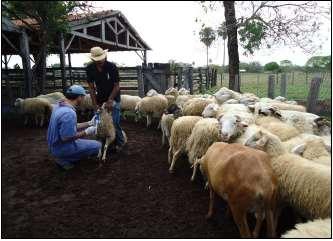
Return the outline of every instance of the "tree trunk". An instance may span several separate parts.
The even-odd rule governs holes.
[[[33,53],[35,64],[32,69],[33,73],[33,79],[36,80],[37,94],[43,94],[46,80],[46,64],[47,50],[47,46],[45,45],[46,46],[41,46],[38,52]]]
[[[225,45],[226,41],[224,38],[223,43],[223,65],[222,66],[224,70],[225,64]]]
[[[208,46],[206,46],[206,55],[207,61],[206,59],[207,65],[207,69],[209,64],[208,55]]]
[[[238,75],[239,77],[239,59],[238,48],[237,27],[237,23],[235,15],[235,2],[233,1],[223,1],[224,6],[225,10],[225,16],[227,29],[228,43],[229,68],[229,88],[236,91],[240,92],[240,86],[235,86],[235,76]]]

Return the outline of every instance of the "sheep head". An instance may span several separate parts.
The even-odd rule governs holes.
[[[202,113],[202,116],[206,118],[209,117],[214,117],[216,114],[218,110],[219,106],[215,103],[212,103],[208,104],[205,108]]]
[[[261,150],[264,150],[266,145],[268,141],[268,136],[260,130],[261,131],[259,131],[255,133],[245,142],[245,146],[249,146],[249,147]]]
[[[14,103],[15,108],[16,107],[19,107],[23,100],[22,98],[17,98]]]
[[[227,142],[231,140],[232,138],[236,137],[244,131],[244,129],[249,125],[246,123],[241,121],[241,120],[240,116],[236,115],[223,115],[223,114],[218,117],[219,133],[220,137],[223,142]]]

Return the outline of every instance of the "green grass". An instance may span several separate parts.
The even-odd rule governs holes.
[[[306,75],[304,72],[294,72],[294,82],[292,79],[292,73],[287,74],[288,77],[287,82],[287,91],[286,95],[287,99],[300,100],[306,100],[309,92],[310,84],[312,76],[311,74]],[[241,73],[241,92],[250,92],[255,94],[260,97],[267,97],[268,79],[269,73]],[[323,76],[323,81],[321,85],[319,96],[319,100],[324,100],[331,99],[331,75],[330,73]],[[221,75],[218,75],[217,86],[210,89],[205,92],[208,93],[213,93],[223,86],[228,88],[228,74],[224,74],[222,84],[221,86]],[[279,74],[278,79],[275,83],[275,96],[279,96],[280,92],[281,74]]]

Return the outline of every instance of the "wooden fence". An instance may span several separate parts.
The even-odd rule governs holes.
[[[170,64],[162,64],[157,63],[153,64],[148,64],[147,67],[140,66],[132,67],[118,67],[120,78],[120,86],[122,94],[139,95],[144,96],[147,91],[152,88],[156,89],[159,93],[164,93],[166,89],[175,86],[179,88],[184,87],[190,90],[191,93],[202,93],[206,90],[216,85],[217,72],[215,69],[197,68],[188,67],[184,68],[177,68],[176,70],[170,71]],[[24,97],[24,87],[24,74],[22,69],[10,69],[6,70],[2,69],[2,101],[9,104],[13,102],[15,98]],[[61,68],[46,68],[46,74],[45,93],[48,93],[56,91],[62,91],[63,87]],[[66,85],[79,84],[87,89],[86,74],[85,67],[65,67]],[[33,80],[32,87],[33,92],[32,95],[36,96],[38,92],[37,82]]]

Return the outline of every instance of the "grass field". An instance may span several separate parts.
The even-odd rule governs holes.
[[[313,75],[309,73],[307,77],[304,72],[294,72],[294,74],[290,73],[287,74],[287,95],[286,97],[290,100],[306,100],[308,95],[311,80]],[[268,79],[269,73],[241,73],[241,92],[250,92],[255,94],[260,97],[267,97]],[[324,100],[331,99],[331,73],[327,73],[325,74],[321,74],[323,81],[321,85],[319,96],[319,100]],[[228,87],[229,82],[228,79],[228,74],[223,74],[223,76],[219,75],[218,76],[217,86],[208,90],[207,93],[213,93],[217,91],[221,86]],[[275,75],[275,96],[279,96],[280,94],[281,74],[278,74],[278,80]],[[222,86],[221,83],[221,76],[222,78]]]

